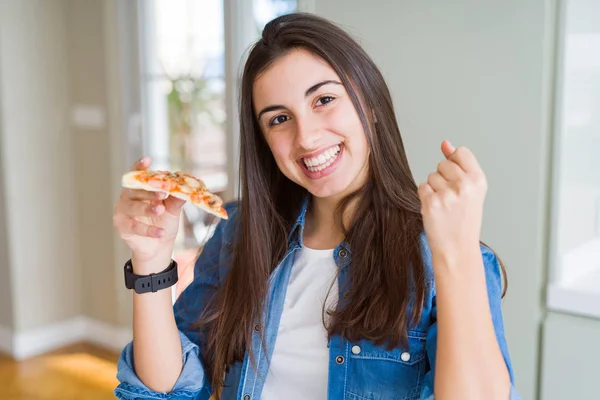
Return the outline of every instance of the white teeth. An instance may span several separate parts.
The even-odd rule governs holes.
[[[303,159],[303,161],[307,167],[311,172],[318,172],[326,168],[332,164],[335,160],[340,151],[340,146],[339,145],[327,150],[319,155],[318,157],[308,158]]]

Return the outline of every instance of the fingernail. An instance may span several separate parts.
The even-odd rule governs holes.
[[[138,161],[138,164],[146,164],[148,162],[149,158],[146,156],[142,158]]]
[[[155,198],[156,197],[158,199],[164,199],[166,197],[166,193],[162,192],[156,192]]]
[[[164,236],[164,231],[163,229],[158,229],[160,230],[157,230],[156,235],[159,239],[160,238]]]

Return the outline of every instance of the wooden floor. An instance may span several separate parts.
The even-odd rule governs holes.
[[[118,383],[116,379],[116,367],[118,355],[88,344],[75,345],[41,356],[18,362],[0,354],[0,400],[69,400],[73,399],[98,400],[115,399],[113,392]]]

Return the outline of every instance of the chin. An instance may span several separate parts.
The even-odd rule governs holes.
[[[306,187],[310,194],[318,198],[330,198],[339,197],[344,195],[348,193],[348,187],[333,187],[330,185],[325,185],[322,187],[317,188],[311,187]]]
[[[313,196],[317,198],[324,199],[331,198],[340,199],[357,189],[356,184],[360,178],[352,174],[339,169],[329,176],[314,180],[306,178],[301,171],[295,172],[287,176],[294,176],[292,180],[305,189]]]

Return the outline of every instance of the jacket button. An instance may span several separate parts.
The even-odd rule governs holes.
[[[261,326],[257,324],[257,325],[254,326],[254,331],[259,332],[261,331]]]
[[[401,355],[401,360],[405,362],[407,362],[411,359],[411,355],[407,352],[403,352]]]
[[[353,354],[357,355],[360,354],[361,350],[362,349],[358,346],[356,345],[354,346],[353,346],[351,350]]]
[[[347,257],[347,250],[343,249],[341,249],[338,254],[339,254],[339,257],[343,259]]]
[[[336,363],[341,365],[342,364],[344,363],[344,357],[342,356],[337,356],[336,359]]]
[[[243,396],[243,400],[250,400],[251,398],[252,397],[248,394],[246,394]]]

